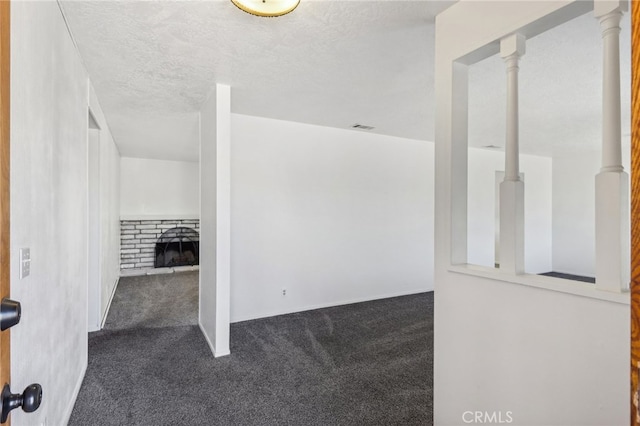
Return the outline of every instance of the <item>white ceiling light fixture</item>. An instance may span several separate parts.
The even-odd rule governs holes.
[[[233,4],[242,10],[253,15],[265,17],[275,17],[284,15],[294,10],[299,4],[300,0],[231,0]]]

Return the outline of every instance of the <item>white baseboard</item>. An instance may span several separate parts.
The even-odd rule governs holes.
[[[227,351],[221,352],[217,353],[219,352],[214,353],[214,357],[216,358],[224,356],[226,356],[230,355],[230,351],[228,349]]]
[[[109,311],[117,288],[119,283],[119,276],[115,281],[112,292],[111,292],[107,306],[100,324],[100,328],[101,330],[104,326]]]
[[[231,323],[241,322],[245,321],[282,315],[311,310],[333,307],[377,300],[423,293],[435,291],[431,288],[426,288],[424,289],[417,289],[404,292],[392,293],[374,296],[374,297],[369,296],[341,301],[332,302],[320,304],[308,305],[297,307],[278,310],[235,318],[231,319]]]
[[[87,370],[88,364],[88,359],[83,365],[80,375],[76,384],[70,400],[64,413],[63,417],[63,421],[61,424],[67,425],[69,421],[83,382]]]
[[[199,321],[198,325],[211,351],[215,358],[215,348],[209,337],[207,333],[200,322]]]
[[[198,325],[212,353],[215,358],[228,355],[231,354],[229,350],[222,352],[216,352],[215,346],[213,344],[208,334],[205,330],[200,322],[199,321]]]

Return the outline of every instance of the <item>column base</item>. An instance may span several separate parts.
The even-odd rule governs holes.
[[[630,239],[629,206],[629,175],[625,172],[613,172],[607,171],[596,174],[596,289],[614,292],[625,292],[629,290],[630,272]]]
[[[500,270],[507,273],[514,274],[524,274],[524,182],[520,181],[503,181],[500,185],[500,245],[499,249],[500,265]]]

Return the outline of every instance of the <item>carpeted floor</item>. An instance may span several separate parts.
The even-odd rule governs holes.
[[[187,325],[196,325],[198,321],[198,272],[182,272],[168,274],[122,277],[119,282],[103,329],[109,330],[150,327],[154,328]]]
[[[89,367],[69,424],[74,425],[323,425],[432,425],[433,293],[428,293],[317,310],[233,324],[231,328],[231,355],[214,359],[198,327],[193,325],[157,327],[155,312],[149,321],[139,311],[134,322],[122,316],[125,310],[117,305],[123,302],[135,307],[136,302],[126,297],[150,298],[124,286],[118,289],[108,321],[110,329],[90,334],[89,342]],[[154,276],[140,280],[151,291],[171,278]],[[191,276],[176,274],[172,278],[190,280]],[[158,312],[143,303],[141,311]],[[119,319],[111,318],[112,312],[118,312]]]
[[[539,275],[565,279],[569,280],[585,282],[590,283],[595,283],[595,278],[591,277],[583,276],[552,271],[552,272],[543,273]]]

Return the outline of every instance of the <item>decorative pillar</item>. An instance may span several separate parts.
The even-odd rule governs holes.
[[[596,176],[596,289],[617,292],[628,291],[630,277],[629,238],[629,177],[622,167],[621,132],[620,56],[619,46],[620,22],[627,5],[625,1],[613,0],[595,0],[594,5],[594,16],[599,19],[602,33],[603,48],[602,168]]]
[[[500,47],[500,53],[506,64],[507,82],[506,142],[505,147],[505,177],[500,186],[500,270],[512,274],[524,274],[524,182],[520,181],[519,168],[519,122],[518,99],[518,65],[520,58],[525,52],[525,37],[519,34],[513,34],[501,40]]]

